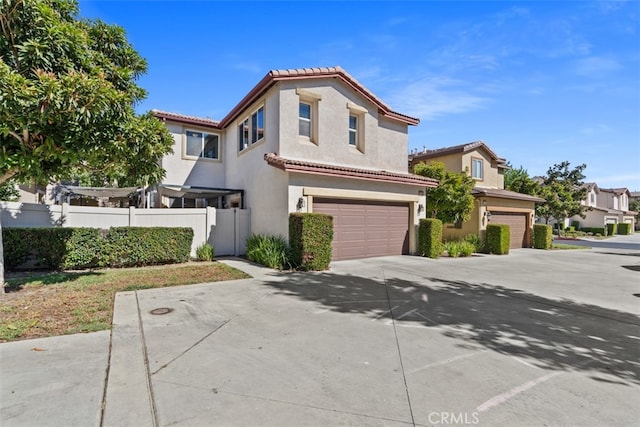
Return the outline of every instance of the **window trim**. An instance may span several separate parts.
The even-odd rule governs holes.
[[[296,88],[295,92],[298,97],[298,129],[297,131],[299,140],[303,142],[310,142],[317,145],[319,138],[319,103],[322,99],[321,95],[305,89]],[[310,135],[309,136],[301,134],[300,129],[300,120],[303,119],[300,115],[300,104],[310,105],[309,131]]]
[[[361,153],[364,153],[365,149],[365,124],[367,109],[361,106],[348,102],[347,102],[346,106],[348,110],[348,137],[347,142],[348,146],[357,150]],[[351,117],[356,118],[356,128],[352,132],[351,123]],[[356,144],[351,144],[351,134],[355,132],[356,138]]]
[[[213,162],[222,162],[222,134],[218,132],[213,132],[210,130],[206,130],[202,128],[192,127],[182,127],[182,159],[187,160],[203,160]],[[200,156],[195,156],[187,154],[187,132],[201,133],[202,135]],[[217,157],[211,158],[202,156],[205,145],[205,135],[212,135],[217,137]]]
[[[237,152],[242,153],[264,141],[266,136],[265,108],[265,104],[261,103],[247,115],[237,122]],[[262,133],[256,132],[260,129],[259,127],[254,129],[254,117],[256,117],[256,123],[258,122],[257,118],[260,111],[262,115]]]
[[[478,181],[484,181],[484,160],[483,158],[475,157],[471,157],[471,178]],[[480,176],[475,176],[474,170],[474,166],[475,162],[479,162],[480,166]]]

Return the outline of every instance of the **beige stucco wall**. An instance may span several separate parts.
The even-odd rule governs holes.
[[[406,173],[408,145],[407,125],[387,120],[379,120],[377,107],[362,98],[335,79],[319,79],[310,81],[290,81],[280,83],[280,155],[284,157],[364,168],[371,168]],[[299,88],[320,98],[317,102],[317,116],[318,124],[317,139],[315,143],[299,135],[298,117],[300,96],[295,90]],[[348,145],[349,132],[348,123],[350,111],[348,103],[366,111],[361,112],[360,120],[364,122],[361,129],[364,133],[363,146],[359,149]]]
[[[464,170],[462,163],[462,159],[460,154],[450,154],[452,155],[447,155],[435,158],[425,160],[425,161],[419,163],[424,163],[429,164],[433,162],[440,162],[444,164],[445,170],[455,172],[459,172]]]
[[[478,187],[502,189],[504,188],[504,176],[498,172],[497,167],[492,167],[492,161],[490,156],[483,150],[476,150],[463,154],[461,157],[462,169],[468,168],[469,174],[471,173],[472,163],[472,159],[483,159],[483,180],[476,180],[476,186]]]
[[[218,187],[222,188],[226,187],[225,178],[225,171],[224,160],[225,150],[224,133],[203,127],[167,122],[167,127],[174,139],[173,154],[166,155],[162,160],[162,165],[166,172],[166,176],[162,183],[166,184],[198,186],[214,187]],[[188,158],[183,155],[184,151],[184,133],[186,129],[220,134],[220,147],[222,160],[198,159]]]

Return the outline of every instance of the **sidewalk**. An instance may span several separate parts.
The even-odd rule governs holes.
[[[149,378],[148,366],[145,362],[145,350],[143,332],[140,325],[141,317],[137,302],[137,292],[117,293],[114,313],[113,330],[13,342],[0,344],[0,423],[3,427],[36,426],[107,426],[111,425],[134,426],[155,425],[148,384]],[[255,278],[230,283],[251,281],[274,272],[240,259],[229,258],[220,261],[251,275]],[[159,293],[167,295],[177,292],[177,288],[165,288]],[[212,284],[184,286],[188,288],[198,287],[204,289]],[[216,282],[217,287],[225,282]]]

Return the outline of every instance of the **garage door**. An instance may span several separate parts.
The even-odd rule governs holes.
[[[405,203],[379,202],[315,198],[313,202],[313,212],[318,213],[325,213],[333,216],[334,231],[333,246],[333,260],[341,260],[380,256],[407,254],[409,249],[409,204]]]
[[[527,214],[519,213],[509,213],[505,212],[493,213],[492,211],[491,223],[496,224],[506,224],[510,226],[510,248],[517,248],[528,247],[527,236]]]

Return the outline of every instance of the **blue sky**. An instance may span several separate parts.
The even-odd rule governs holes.
[[[532,175],[543,175],[551,165],[567,160],[574,166],[585,162],[587,179],[603,187],[627,187],[632,191],[640,191],[640,1],[514,1],[410,1],[271,2],[267,1],[128,1],[80,0],[80,15],[124,27],[131,43],[148,62],[149,72],[138,81],[150,94],[138,107],[138,112],[157,109],[221,120],[269,70],[339,65],[398,112],[421,118],[419,126],[410,128],[409,149],[437,148],[481,140],[516,167],[523,166]]]

